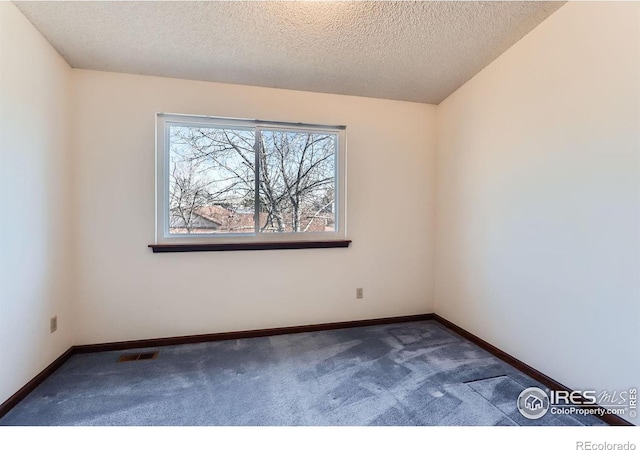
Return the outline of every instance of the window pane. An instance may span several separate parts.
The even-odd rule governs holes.
[[[333,134],[266,130],[261,132],[262,150],[260,157],[260,231],[265,232],[314,232],[335,231],[335,207],[337,136]]]
[[[169,197],[169,234],[238,233],[255,233],[254,215],[255,195],[255,154],[254,150],[255,134],[254,130],[180,126],[170,126]]]

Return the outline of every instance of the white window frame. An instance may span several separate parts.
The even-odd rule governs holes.
[[[156,117],[156,152],[155,159],[156,165],[155,188],[155,244],[227,244],[326,241],[339,241],[347,239],[346,196],[346,127],[268,121],[249,119],[240,119],[193,115],[158,113]],[[336,169],[336,199],[335,212],[336,216],[334,232],[277,232],[261,233],[257,230],[253,233],[225,234],[169,234],[169,191],[170,185],[169,168],[170,164],[169,129],[171,125],[220,128],[251,129],[257,133],[256,142],[260,141],[260,132],[264,130],[276,130],[285,131],[335,134],[337,145],[335,171]]]

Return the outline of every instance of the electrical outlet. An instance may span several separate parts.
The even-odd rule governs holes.
[[[57,330],[57,316],[55,316],[50,319],[50,332],[53,333]]]
[[[356,291],[356,299],[363,299],[363,288],[357,288]]]

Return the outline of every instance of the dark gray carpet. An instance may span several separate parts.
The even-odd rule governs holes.
[[[516,410],[516,398],[525,387],[541,385],[433,320],[411,323],[157,348],[160,352],[156,360],[116,363],[120,354],[144,351],[110,352],[75,355],[1,420],[0,425],[396,425],[411,426],[434,425],[604,425],[594,416],[547,416],[537,420],[526,419]]]

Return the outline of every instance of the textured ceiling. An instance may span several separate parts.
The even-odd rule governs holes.
[[[67,61],[74,68],[130,73],[402,100],[437,104],[483,68],[561,6],[563,2],[433,2],[387,1],[322,2],[188,1],[166,2],[60,2],[15,2],[17,6]]]

